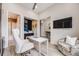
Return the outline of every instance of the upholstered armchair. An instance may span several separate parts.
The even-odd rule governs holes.
[[[66,38],[65,38],[58,40],[58,42],[57,46],[59,51],[65,55],[71,56],[69,55],[79,56],[79,40],[77,39],[74,46],[70,45],[71,44],[66,43]]]
[[[15,40],[16,49],[15,49],[17,54],[21,54],[27,51],[30,51],[33,47],[34,49],[34,44],[29,41],[28,39],[24,40],[19,37],[19,32],[18,31],[20,30],[16,29],[13,29],[12,33],[13,31],[14,42]]]

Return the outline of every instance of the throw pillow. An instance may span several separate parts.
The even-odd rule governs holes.
[[[75,45],[77,38],[78,37],[73,37],[67,36],[66,39],[66,43],[67,43],[73,46]]]

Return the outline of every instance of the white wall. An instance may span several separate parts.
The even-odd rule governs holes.
[[[24,24],[23,26],[24,19],[23,21],[24,17],[24,16],[34,19],[39,20],[38,16],[32,11],[28,10],[27,10],[24,8],[16,4],[10,3],[3,3],[2,6],[2,36],[6,37],[5,38],[4,40],[5,44],[4,42],[4,48],[8,47],[8,14],[9,12],[14,13],[18,15],[20,15],[21,19],[20,17],[21,23],[21,38],[23,38],[23,34],[24,28],[23,30]],[[39,27],[39,22],[38,25]],[[39,29],[38,30],[39,32]],[[39,34],[38,35],[39,37]]]
[[[7,47],[8,45],[8,23],[7,19],[8,21],[7,15],[8,17],[7,9],[6,12],[3,8],[2,10],[2,14],[1,18],[2,16],[1,23],[1,36],[4,37],[5,37],[3,41],[4,41],[4,47]]]
[[[66,35],[75,36],[79,37],[79,4],[68,4],[64,3],[66,4],[56,4],[52,6],[43,12],[39,14],[40,17],[38,18],[42,19],[46,17],[51,16],[51,43],[53,44],[57,44],[57,41],[62,38],[66,37]],[[68,29],[70,28],[64,29],[53,29],[53,20],[58,20],[59,19],[66,18],[67,17],[72,17],[72,28]]]

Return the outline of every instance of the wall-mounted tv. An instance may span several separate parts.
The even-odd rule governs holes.
[[[72,17],[69,17],[65,18],[53,21],[53,28],[72,28]]]

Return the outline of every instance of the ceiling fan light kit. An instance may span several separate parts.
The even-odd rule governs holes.
[[[33,8],[34,11],[37,7],[37,3],[34,3]]]

